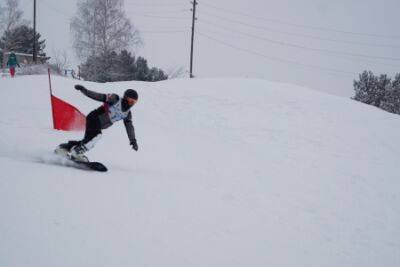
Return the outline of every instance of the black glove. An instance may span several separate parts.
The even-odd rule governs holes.
[[[131,141],[130,145],[132,146],[132,150],[133,149],[136,151],[138,151],[138,145],[136,141],[136,139],[132,140],[134,141]]]
[[[79,91],[86,90],[86,88],[84,86],[80,85],[75,85],[75,87],[74,85],[75,89]]]

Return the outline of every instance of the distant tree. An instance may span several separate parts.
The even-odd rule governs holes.
[[[160,69],[154,67],[152,68],[151,68],[147,77],[147,81],[151,81],[153,82],[157,81],[164,80],[168,79],[168,76]]]
[[[2,2],[0,2],[0,35],[2,35],[5,29],[5,7],[2,6]]]
[[[359,81],[354,81],[353,86],[354,84],[355,95],[353,99],[367,104],[377,106],[375,107],[380,107],[381,102],[383,99],[388,86],[390,86],[390,78],[387,77],[387,75],[382,75],[379,77],[375,76],[371,71],[364,71],[359,77]]]
[[[371,71],[364,71],[359,77],[359,81],[354,81],[354,85],[355,95],[353,99],[364,103],[378,107],[386,111],[397,114],[400,114],[400,73],[396,75],[393,81],[385,74],[380,75],[379,77],[374,75]]]
[[[138,57],[138,58],[135,64],[136,68],[136,72],[134,74],[134,80],[145,81],[147,80],[147,74],[149,73],[149,69],[147,64],[147,60],[146,59],[142,57]]]
[[[108,82],[113,81],[112,76],[113,78],[113,72],[112,68],[115,62],[117,55],[114,51],[110,53],[105,54],[98,56],[89,56],[86,62],[82,64],[80,70],[82,78],[89,81],[102,82]]]
[[[100,82],[125,81],[135,80],[144,81],[156,81],[168,79],[168,77],[162,70],[155,68],[149,68],[147,64],[147,60],[142,57],[138,57],[137,60],[126,50],[122,50],[118,55],[115,51],[99,56],[89,56],[86,62],[81,65],[81,77],[86,80]]]
[[[51,65],[52,69],[56,71],[58,74],[62,74],[62,71],[67,68],[67,67],[69,64],[67,53],[65,50],[63,51],[53,49],[52,56]]]
[[[22,25],[17,27],[10,30],[5,31],[4,35],[0,39],[0,48],[5,50],[23,53],[32,54],[33,48],[32,43],[33,45],[33,38],[34,32],[33,28],[25,25]],[[36,37],[36,50],[39,56],[46,57],[44,50],[46,46],[45,45],[45,40],[40,40],[41,34],[36,31],[35,39]]]
[[[114,63],[115,63],[115,68],[114,66],[115,74],[114,79],[120,81],[126,81],[133,80],[133,75],[136,71],[135,61],[135,57],[131,55],[131,53],[126,50],[123,50],[117,57]]]
[[[400,73],[395,76],[395,77],[385,94],[383,101],[381,103],[380,107],[385,110],[392,113],[399,114],[400,114]]]
[[[22,20],[23,11],[19,8],[19,0],[4,0],[5,4],[4,6],[0,5],[0,34],[3,34],[4,31],[9,31],[16,27],[21,25],[25,23],[27,23]]]
[[[370,71],[364,71],[363,73],[359,75],[359,79],[357,82],[356,79],[353,83],[354,88],[355,92],[355,97],[354,95],[353,99],[367,104],[372,104],[374,101],[372,92],[374,91],[376,87],[378,82],[376,76]]]
[[[374,96],[375,100],[373,104],[374,106],[379,107],[380,107],[383,100],[384,100],[385,94],[389,89],[391,86],[391,79],[385,74],[379,75],[378,82]]]
[[[73,44],[76,53],[84,61],[90,57],[95,57],[108,55],[113,51],[119,52],[125,49],[141,44],[141,39],[138,30],[132,24],[125,14],[123,6],[123,0],[78,0],[77,7],[77,13],[70,25],[73,36]]]

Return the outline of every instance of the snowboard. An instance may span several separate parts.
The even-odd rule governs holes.
[[[107,167],[103,164],[99,162],[92,162],[94,161],[85,162],[77,161],[70,158],[70,160],[74,162],[76,164],[94,171],[105,172],[107,172],[108,171]]]
[[[79,168],[101,172],[107,172],[107,167],[103,164],[99,162],[90,161],[86,162],[79,161],[75,160],[67,153],[63,151],[57,149],[53,152],[58,155],[66,158],[70,161],[74,163],[73,165]]]

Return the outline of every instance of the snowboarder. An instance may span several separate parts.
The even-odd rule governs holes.
[[[130,109],[138,100],[138,93],[132,89],[126,89],[122,98],[116,94],[104,94],[95,92],[87,89],[81,85],[75,85],[75,89],[81,92],[88,97],[104,103],[103,105],[89,113],[86,118],[86,130],[83,140],[79,141],[69,141],[58,146],[55,152],[59,154],[69,155],[74,161],[89,162],[88,158],[84,154],[85,152],[94,147],[95,144],[101,136],[102,132],[101,130],[109,127],[118,120],[123,120],[131,146],[136,152],[138,149],[138,145],[135,136],[134,127],[132,123],[132,115]]]
[[[17,58],[14,52],[11,52],[9,55],[7,63],[7,67],[9,67],[9,71],[12,78],[14,78],[15,74],[15,68],[16,66],[20,67],[19,63],[18,62]]]

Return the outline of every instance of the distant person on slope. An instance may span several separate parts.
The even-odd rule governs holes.
[[[101,130],[109,127],[118,120],[123,120],[131,146],[136,152],[138,149],[138,145],[135,136],[134,127],[132,123],[132,116],[130,108],[138,102],[138,95],[136,91],[132,89],[127,89],[122,98],[115,94],[103,94],[88,90],[83,85],[75,85],[75,89],[80,91],[88,97],[98,101],[103,102],[103,105],[88,114],[86,120],[86,130],[83,140],[79,141],[70,141],[67,143],[62,144],[58,146],[55,152],[61,154],[70,155],[73,160],[88,162],[88,158],[84,154],[85,152],[94,147],[95,143],[101,136],[102,132]]]
[[[12,78],[14,78],[15,74],[15,68],[16,66],[20,67],[19,63],[18,62],[17,58],[14,52],[11,52],[9,55],[7,63],[7,67],[9,67],[9,71]]]

